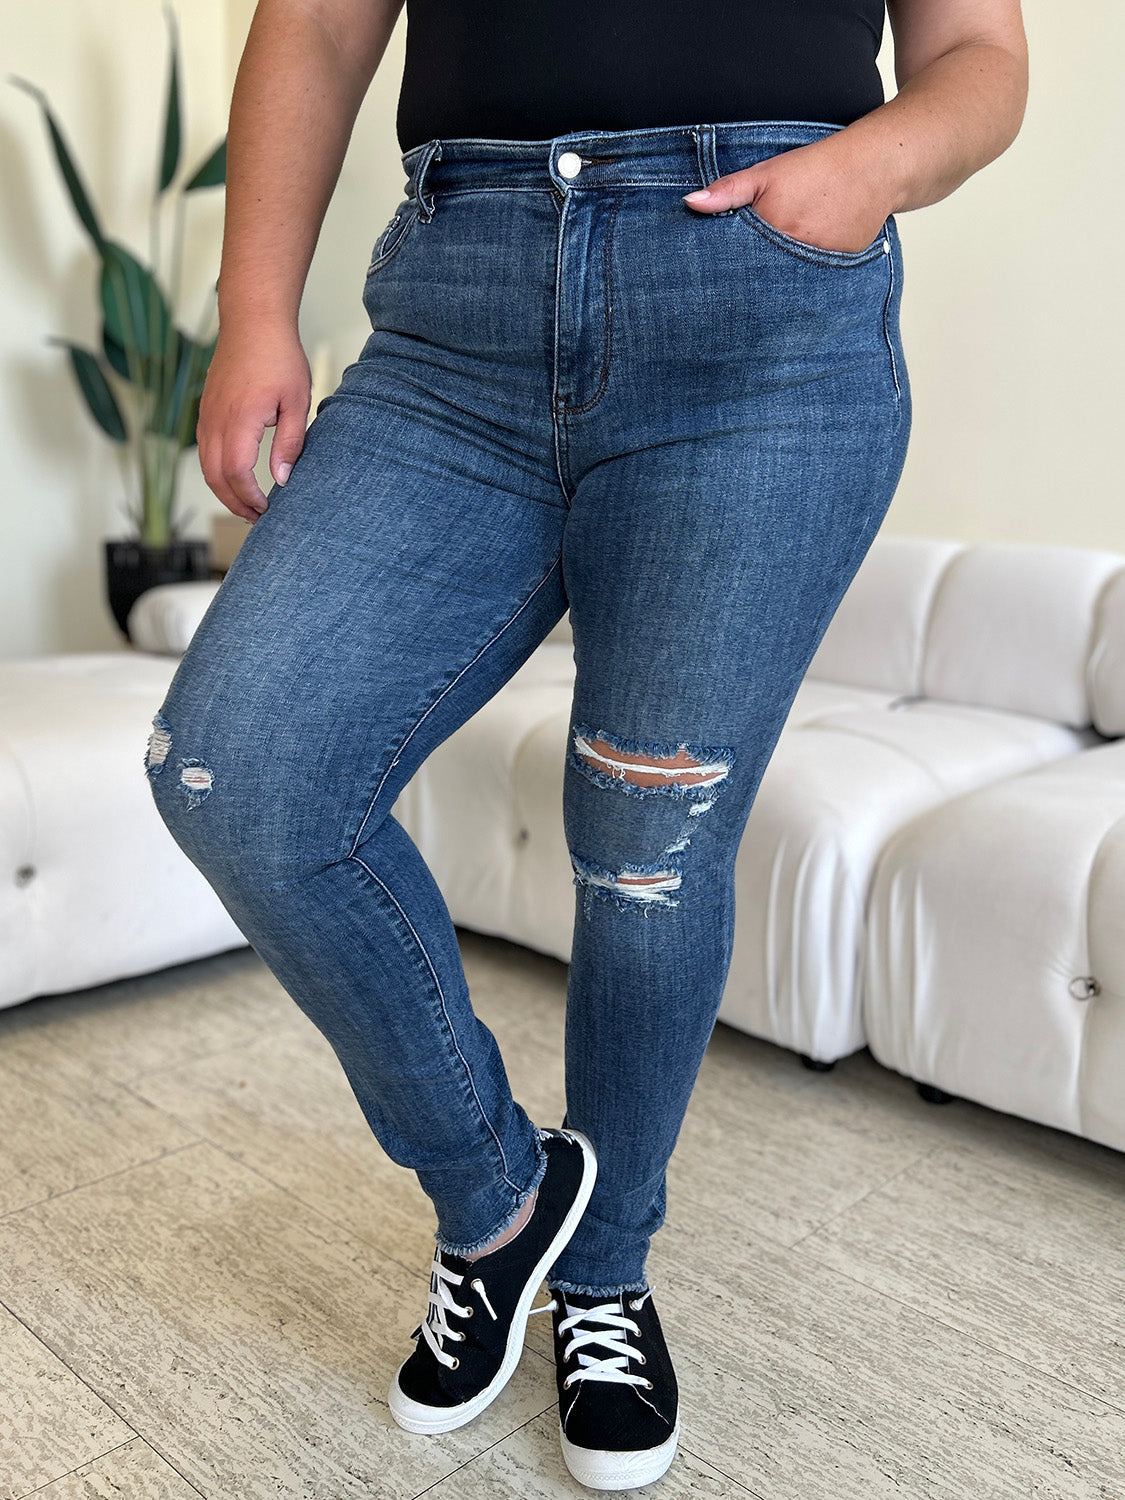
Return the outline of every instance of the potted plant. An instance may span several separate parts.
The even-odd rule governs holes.
[[[187,195],[225,183],[226,155],[225,137],[173,194],[169,192],[181,162],[180,60],[175,17],[165,0],[164,11],[169,30],[168,79],[163,133],[150,215],[150,269],[122,244],[106,235],[57,121],[42,90],[21,77],[10,79],[39,101],[61,174],[79,221],[90,236],[100,264],[97,292],[101,322],[101,349],[92,351],[60,336],[48,340],[68,350],[70,364],[88,410],[104,434],[128,450],[136,477],[136,503],[128,510],[135,534],[128,539],[105,541],[107,598],[116,622],[127,636],[127,613],[139,595],[154,584],[209,576],[208,543],[185,539],[177,506],[177,484],[183,452],[195,444],[199,402],[217,336],[209,333],[214,316],[216,283],[212,283],[198,327],[190,335],[177,325],[172,307],[179,299]],[[174,205],[170,248],[173,296],[166,297],[159,276],[162,222],[169,197]]]

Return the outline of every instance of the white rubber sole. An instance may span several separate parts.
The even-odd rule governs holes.
[[[523,1350],[529,1313],[536,1293],[545,1275],[577,1227],[591,1196],[597,1173],[597,1165],[592,1143],[584,1133],[568,1127],[562,1133],[577,1141],[581,1147],[584,1161],[582,1181],[576,1198],[554,1238],[537,1263],[518,1301],[509,1331],[504,1358],[493,1380],[472,1399],[453,1407],[433,1407],[415,1401],[403,1392],[399,1384],[399,1368],[391,1384],[388,1401],[392,1418],[403,1429],[416,1433],[437,1434],[460,1428],[483,1412],[500,1393],[513,1375]]]
[[[653,1483],[664,1475],[674,1459],[680,1431],[678,1415],[675,1427],[667,1440],[656,1448],[624,1451],[594,1450],[573,1445],[566,1438],[560,1419],[559,1428],[561,1446],[565,1463],[571,1475],[586,1487],[603,1490],[626,1490]]]

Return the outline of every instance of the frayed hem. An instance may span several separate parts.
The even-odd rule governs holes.
[[[536,1156],[536,1166],[532,1181],[525,1190],[518,1191],[515,1203],[500,1225],[475,1241],[456,1243],[443,1237],[439,1229],[434,1231],[433,1237],[436,1245],[443,1253],[463,1257],[476,1254],[502,1235],[514,1222],[526,1201],[539,1186],[545,1174],[547,1163],[547,1155],[540,1138],[537,1134],[535,1138]]]
[[[548,1291],[552,1293],[557,1292],[612,1298],[624,1292],[641,1292],[647,1290],[649,1284],[646,1278],[634,1283],[620,1284],[610,1287],[555,1281],[548,1277],[546,1284]]]

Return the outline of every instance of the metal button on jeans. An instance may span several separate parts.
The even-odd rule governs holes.
[[[571,150],[561,154],[557,164],[559,173],[568,179],[577,176],[581,169],[582,163],[580,156]]]

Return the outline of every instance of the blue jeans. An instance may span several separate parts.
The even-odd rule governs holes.
[[[566,1123],[591,1137],[600,1169],[588,1212],[547,1278],[548,1287],[603,1294],[644,1286],[648,1243],[666,1216],[666,1170],[717,1014],[732,949],[734,859],[756,791],[814,650],[880,526],[901,474],[910,424],[910,397],[898,328],[902,254],[893,218],[861,253],[826,251],[786,236],[748,208],[708,216],[689,209],[681,195],[717,177],[828,134],[838,126],[776,121],[566,134],[541,142],[461,138],[430,141],[403,154],[409,190],[377,242],[362,294],[373,332],[316,412],[287,485],[274,487],[177,671],[151,734],[146,766],[160,814],[267,965],[331,1044],[373,1132],[392,1160],[414,1170],[436,1209],[438,1246],[468,1254],[508,1227],[546,1165],[534,1125],[512,1094],[495,1038],[471,1008],[453,923],[429,869],[389,808],[426,756],[494,695],[570,608],[577,670],[561,807],[577,890],[566,1016]]]

